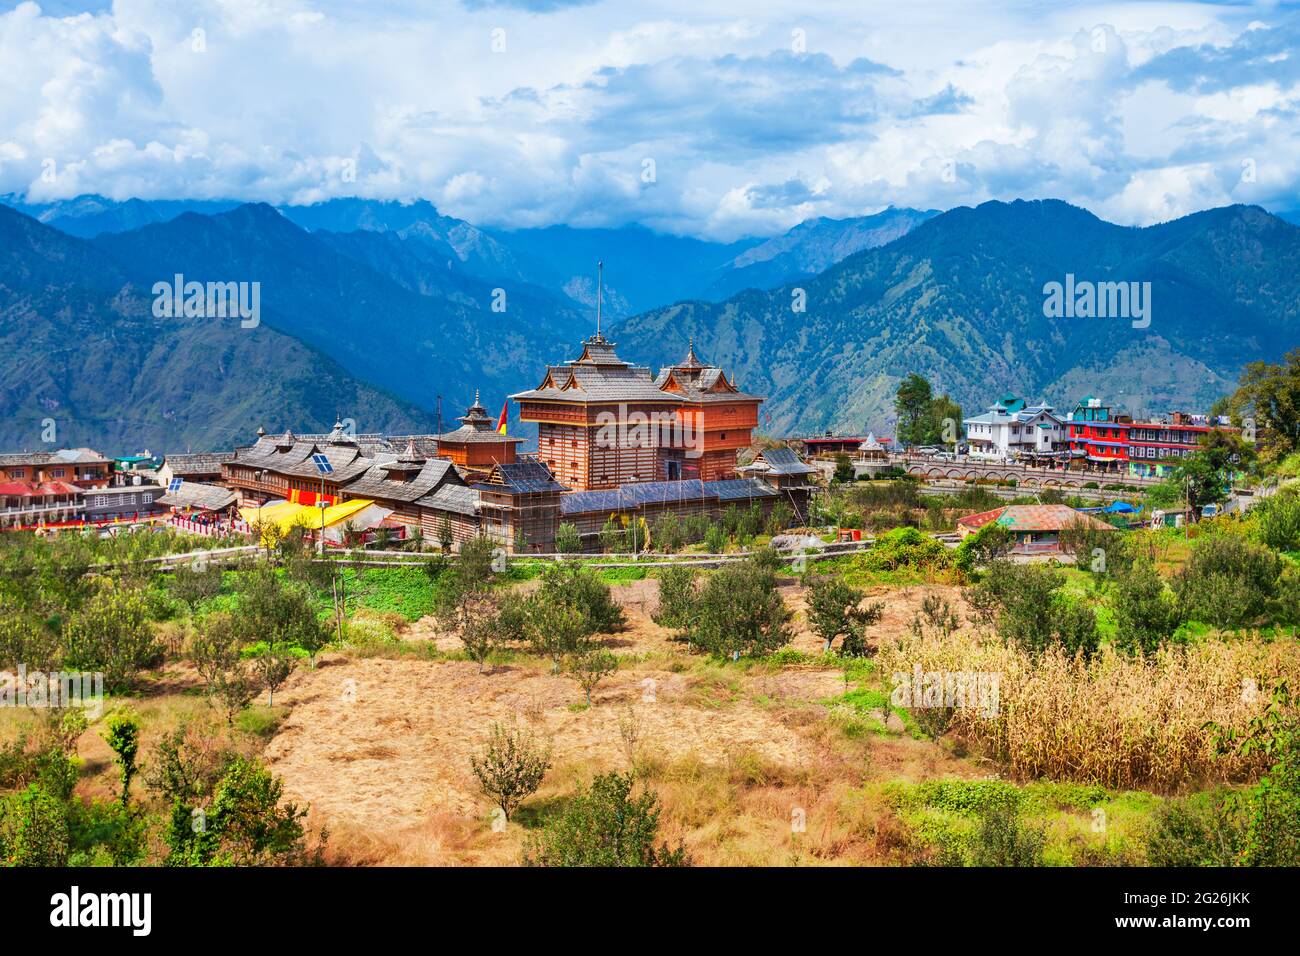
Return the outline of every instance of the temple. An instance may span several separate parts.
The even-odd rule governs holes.
[[[520,405],[520,420],[538,424],[538,456],[558,481],[574,491],[612,489],[628,483],[690,479],[712,481],[736,478],[736,452],[749,447],[763,398],[740,391],[721,368],[700,362],[691,346],[681,363],[663,368],[656,379],[647,367],[631,365],[618,357],[614,344],[598,333],[584,341],[581,356],[562,365],[549,367],[541,383],[534,389],[510,396]]]
[[[453,462],[467,477],[485,479],[497,464],[513,464],[516,460],[517,445],[525,440],[501,434],[488,415],[476,392],[474,403],[458,421],[462,423],[460,428],[437,436],[437,455]]]

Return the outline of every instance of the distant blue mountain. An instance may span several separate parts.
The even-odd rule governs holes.
[[[409,256],[427,263],[440,259],[450,271],[498,285],[502,282],[525,283],[567,298],[571,304],[595,311],[596,261],[605,261],[604,303],[607,316],[615,319],[679,301],[698,299],[718,301],[746,288],[766,289],[819,272],[850,254],[894,240],[935,213],[893,208],[871,216],[841,220],[817,219],[800,224],[781,236],[724,243],[660,234],[636,224],[618,228],[580,229],[564,226],[514,230],[486,229],[443,214],[424,199],[410,202],[341,198],[314,204],[276,207],[288,220],[310,233],[384,233],[414,245]],[[242,204],[227,200],[110,200],[94,194],[48,203],[28,204],[10,195],[0,201],[66,233],[86,239],[169,222],[186,213],[217,216]]]

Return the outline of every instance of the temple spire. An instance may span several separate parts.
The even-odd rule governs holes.
[[[603,341],[601,330],[603,290],[603,261],[598,261],[597,296],[597,317],[596,340]]]

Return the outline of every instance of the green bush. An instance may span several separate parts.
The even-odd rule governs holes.
[[[1143,563],[1132,567],[1128,572],[1117,577],[1110,599],[1117,629],[1115,641],[1117,646],[1131,654],[1151,654],[1172,637],[1182,622],[1178,604],[1152,565]]]
[[[952,564],[953,558],[948,549],[940,542],[913,528],[898,528],[883,535],[872,549],[861,556],[862,567],[869,571],[880,572],[894,571],[905,567],[919,570],[946,568]]]
[[[129,689],[141,670],[157,665],[162,659],[162,648],[155,636],[149,618],[147,601],[141,590],[108,584],[71,616],[64,628],[64,664],[73,669],[103,673],[105,688],[111,692]]]
[[[665,843],[657,843],[660,812],[656,795],[647,789],[638,796],[631,796],[636,781],[632,774],[611,773],[596,777],[589,788],[581,791],[569,801],[561,815],[547,824],[540,835],[528,844],[523,860],[526,866],[646,867],[668,867],[690,865],[684,847],[671,848]]]
[[[1259,623],[1267,611],[1282,569],[1281,559],[1265,547],[1235,536],[1215,535],[1198,540],[1186,565],[1175,579],[1175,591],[1184,615],[1221,629],[1238,628]]]
[[[1044,565],[1020,565],[1005,561],[995,561],[978,585],[967,591],[968,603],[987,621],[991,620],[1002,638],[1032,653],[1038,653],[1050,646],[1059,646],[1067,653],[1089,655],[1096,650],[1099,640],[1094,612],[1091,608],[1075,603],[1063,593],[1064,579],[1058,571]]]
[[[741,654],[762,655],[788,644],[794,637],[789,627],[790,614],[776,588],[776,574],[751,559],[740,563],[726,565],[709,577],[699,596],[689,631],[691,643],[710,653],[722,656]]]

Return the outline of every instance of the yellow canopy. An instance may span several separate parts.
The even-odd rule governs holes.
[[[327,507],[322,510],[319,506],[280,502],[256,508],[252,507],[240,509],[241,516],[250,525],[275,525],[283,532],[295,527],[302,527],[312,530],[317,530],[337,524],[374,503],[370,500],[354,499]]]

